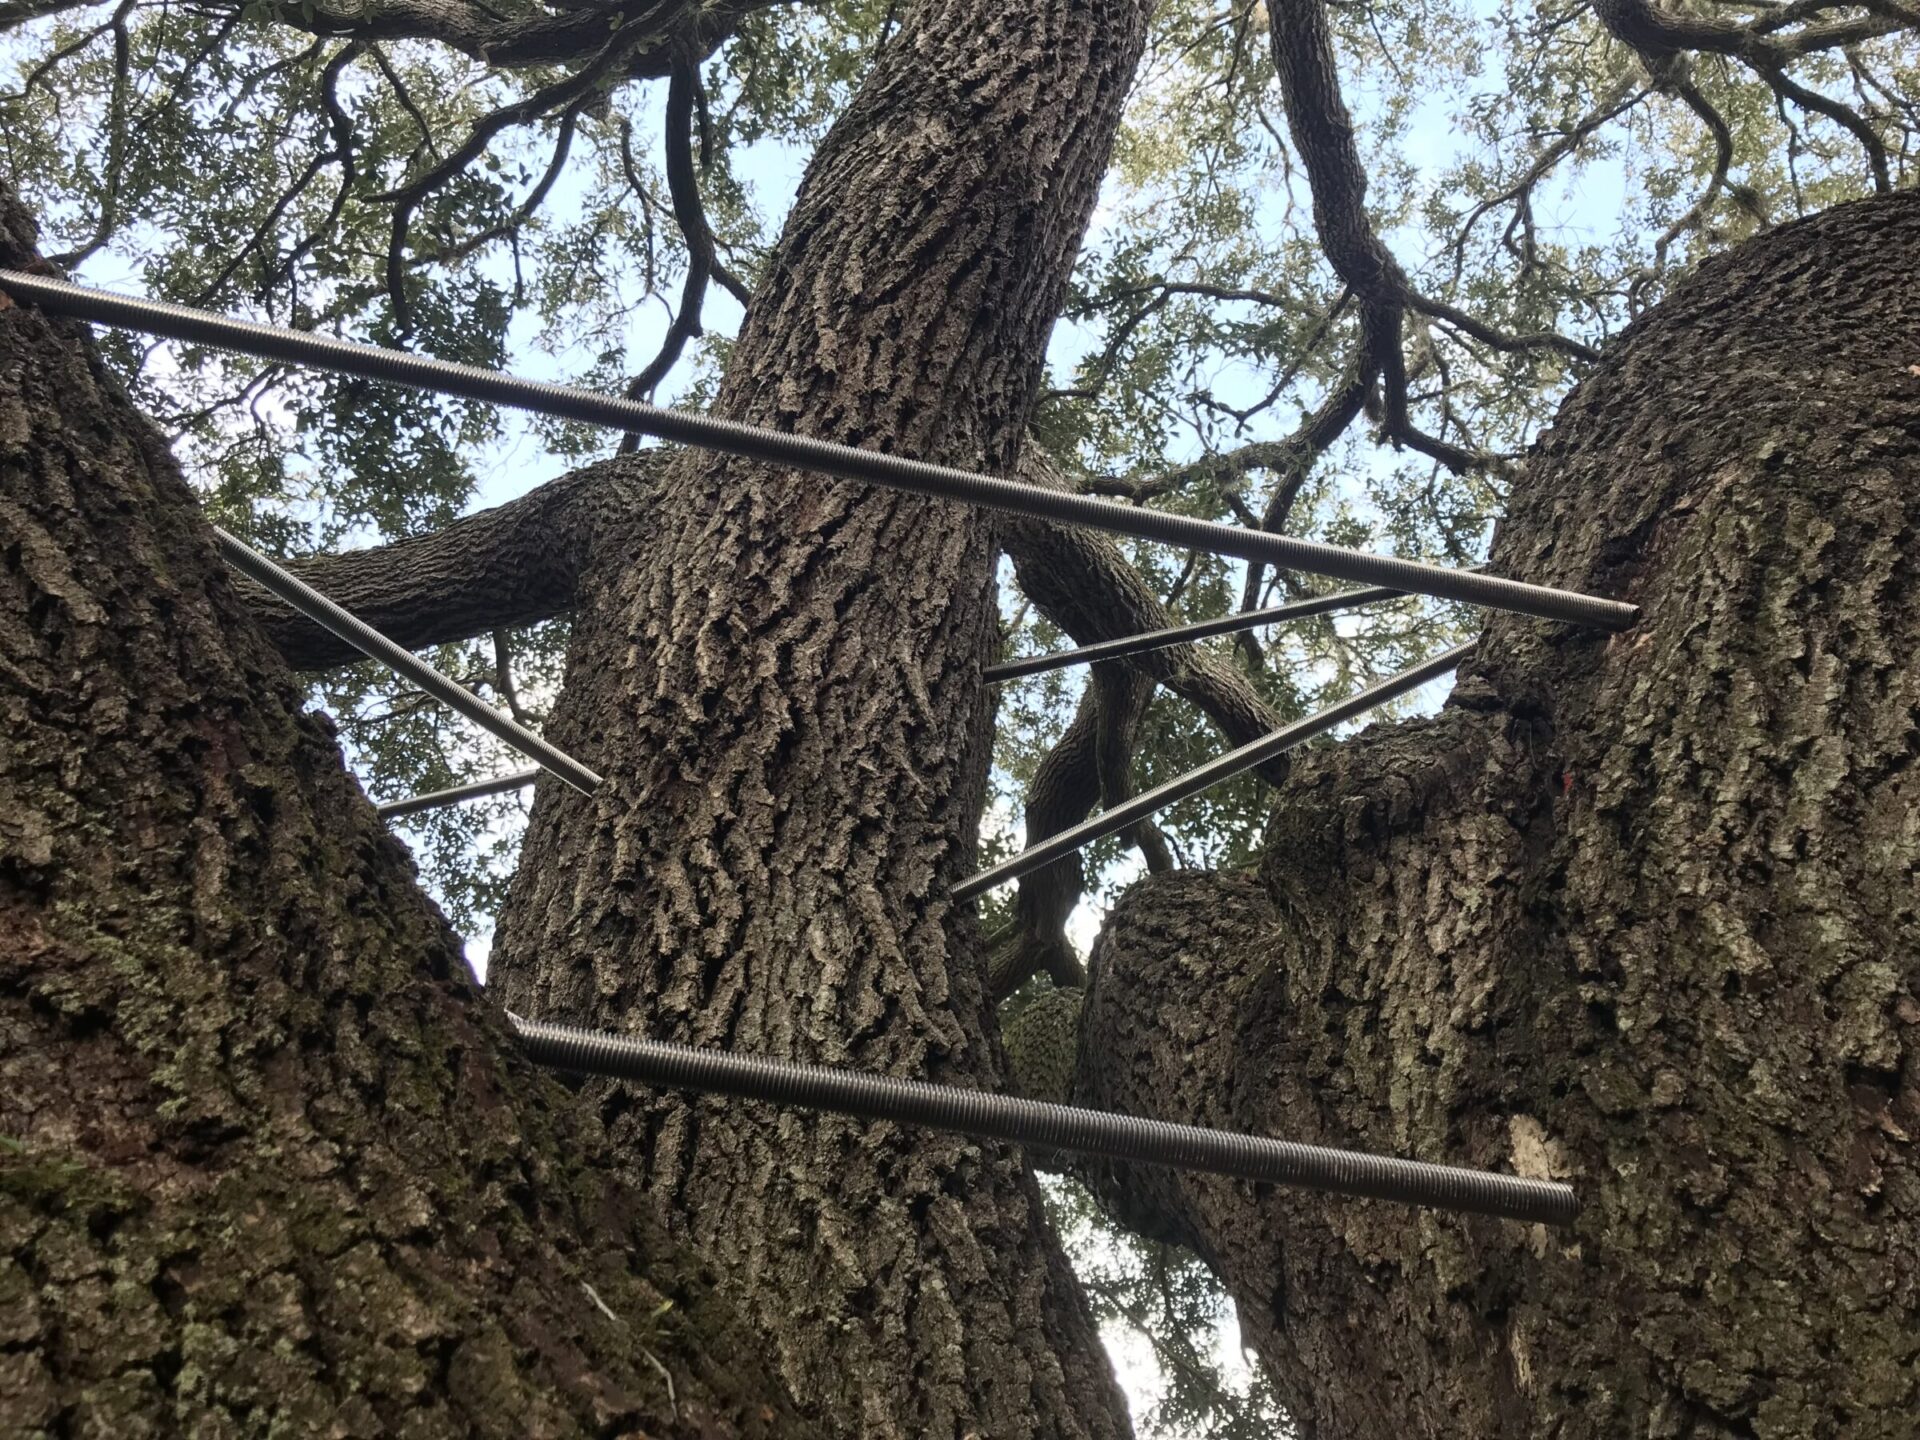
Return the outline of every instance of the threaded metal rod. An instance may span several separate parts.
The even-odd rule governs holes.
[[[1099,839],[1118,832],[1165,807],[1241,773],[1395,697],[1454,670],[1473,647],[1471,641],[1388,678],[1333,705],[1223,755],[1075,826],[1046,838],[1001,863],[959,882],[950,893],[955,901],[963,901],[1037,870]]]
[[[1056,1150],[1159,1165],[1442,1209],[1560,1225],[1570,1224],[1578,1209],[1575,1193],[1565,1184],[1258,1137],[861,1072],[803,1064],[521,1019],[510,1017],[527,1055],[542,1067],[881,1120]]]
[[[391,819],[523,788],[534,783],[541,772],[536,768],[524,770],[440,790],[418,794],[395,801],[378,804],[375,809],[382,818]]]
[[[1363,552],[1056,491],[708,416],[663,409],[639,402],[404,352],[233,318],[150,299],[118,295],[0,267],[0,289],[57,313],[272,360],[351,374],[684,443],[754,460],[1270,564],[1365,584],[1391,585],[1408,591],[1609,630],[1624,630],[1638,618],[1635,606],[1548,587]]]
[[[213,529],[222,557],[232,566],[280,598],[285,603],[350,646],[387,667],[485,729],[580,792],[589,793],[600,784],[600,776],[492,707],[274,562],[217,525]]]
[[[1402,598],[1409,592],[1387,587],[1368,587],[1304,599],[1262,609],[1236,613],[1035,656],[1020,658],[987,667],[983,676],[990,684],[1084,664],[1115,659],[1281,622]]]

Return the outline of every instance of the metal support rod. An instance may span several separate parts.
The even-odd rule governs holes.
[[[223,559],[310,620],[369,657],[381,663],[485,729],[580,792],[589,793],[601,783],[600,776],[495,709],[274,562],[216,525],[214,531]]]
[[[377,804],[376,809],[381,818],[392,819],[523,788],[534,783],[541,772],[536,768],[518,771],[437,791],[422,793],[394,801]]]
[[[1212,636],[1257,628],[1265,625],[1403,598],[1409,592],[1386,587],[1370,587],[1309,598],[1263,609],[1242,612],[1100,642],[1076,648],[1016,659],[987,667],[983,675],[990,684],[1083,664],[1120,658],[1187,643]]]
[[[1637,608],[1621,602],[1212,522],[1070,493],[1054,491],[923,462],[515,376],[501,372],[225,316],[149,299],[117,295],[0,267],[0,289],[53,312],[286,363],[336,371],[702,447],[745,458],[1249,560],[1366,584],[1388,584],[1404,590],[1608,630],[1624,630],[1637,619]]]
[[[1014,856],[955,885],[950,895],[961,902],[1035,871],[1096,840],[1121,831],[1141,819],[1291,749],[1360,714],[1453,670],[1474,646],[1471,641],[1388,678],[1337,703],[1223,755],[1075,826],[1043,839]]]
[[[636,1081],[674,1089],[731,1096],[966,1134],[983,1138],[1456,1211],[1562,1225],[1574,1219],[1578,1202],[1572,1188],[1560,1183],[1353,1152],[842,1069],[803,1064],[521,1019],[510,1017],[525,1051],[539,1065],[579,1074]]]

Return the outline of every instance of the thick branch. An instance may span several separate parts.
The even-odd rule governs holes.
[[[1644,55],[1660,59],[1687,52],[1708,52],[1737,57],[1762,70],[1780,68],[1799,57],[1820,51],[1849,46],[1920,24],[1920,15],[1895,4],[1881,7],[1881,13],[1806,28],[1778,40],[1767,34],[1782,25],[1780,17],[1768,16],[1749,24],[1670,11],[1647,0],[1595,0],[1594,11],[1608,31]]]
[[[1408,308],[1446,319],[1485,344],[1507,353],[1548,347],[1584,361],[1596,358],[1590,347],[1554,333],[1510,336],[1450,305],[1420,294],[1375,229],[1365,207],[1367,178],[1355,139],[1355,124],[1343,98],[1327,12],[1320,0],[1278,0],[1268,7],[1274,62],[1283,95],[1291,138],[1307,172],[1318,239],[1332,267],[1360,301],[1366,377],[1381,380],[1384,430],[1389,439],[1410,444],[1458,470],[1480,463],[1483,457],[1446,445],[1414,428],[1408,413],[1406,364],[1402,347],[1403,320]]]
[[[1024,520],[1008,521],[1003,541],[1015,564],[1021,588],[1042,612],[1078,643],[1087,644],[1170,626],[1173,621],[1150,587],[1109,538],[1094,532]],[[1244,744],[1277,728],[1282,722],[1237,669],[1201,648],[1188,646],[1150,652],[1128,662],[1200,708],[1234,745]],[[1044,460],[1031,454],[1022,463],[1021,474],[1026,483],[1064,489],[1068,483]],[[1263,776],[1277,782],[1286,772],[1284,756],[1262,768]]]
[[[407,647],[421,648],[551,618],[569,608],[580,569],[597,537],[624,532],[649,505],[657,452],[650,451],[578,470],[513,501],[458,521],[441,531],[366,550],[299,560],[289,567],[336,602]],[[351,662],[358,653],[254,586],[237,582],[274,643],[294,669],[319,670]]]
[[[1319,0],[1278,0],[1268,7],[1274,61],[1283,96],[1290,136],[1306,170],[1319,242],[1335,272],[1361,302],[1371,367],[1388,372],[1400,365],[1400,322],[1411,283],[1375,231],[1365,209],[1367,179],[1355,139],[1355,125],[1342,94],[1326,10]]]

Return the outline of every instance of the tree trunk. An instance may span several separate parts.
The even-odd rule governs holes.
[[[1495,570],[1639,602],[1643,623],[1615,638],[1496,616],[1444,713],[1304,756],[1280,799],[1260,877],[1165,877],[1129,894],[1095,952],[1076,1086],[1082,1102],[1572,1180],[1584,1199],[1577,1226],[1561,1233],[1143,1170],[1106,1179],[1135,1221],[1193,1243],[1218,1271],[1308,1435],[1911,1437],[1920,1403],[1920,701],[1920,263],[1920,194],[1849,205],[1770,235],[1705,269],[1615,346],[1538,447],[1496,538]]]
[[[344,773],[337,747],[243,606],[161,436],[134,414],[74,328],[0,302],[0,1431],[9,1436],[343,1436],[786,1435],[805,1428],[692,1257],[667,1239],[648,1201],[614,1177],[603,1139],[558,1085],[529,1073],[468,977],[456,939],[419,891],[410,862]],[[28,224],[0,190],[0,265],[34,265]]]
[[[945,895],[971,865],[988,761],[989,709],[980,673],[993,645],[995,536],[988,516],[960,507],[689,452],[669,463],[645,548],[590,560],[578,584],[568,679],[551,726],[558,741],[609,778],[591,800],[541,790],[491,964],[511,1006],[526,1014],[990,1089],[1003,1086],[976,926]],[[719,414],[967,467],[1010,472],[1073,259],[1095,198],[1145,29],[1146,0],[1036,0],[1023,4],[914,4],[815,159],[728,367]],[[1015,1151],[919,1132],[605,1086],[593,1092],[630,1169],[664,1200],[674,1225],[717,1263],[803,1407],[847,1432],[877,1435],[1113,1435],[1125,1430],[1124,1410],[1085,1308]]]

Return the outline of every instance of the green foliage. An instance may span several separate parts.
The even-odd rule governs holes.
[[[1134,1414],[1136,1430],[1146,1440],[1179,1440],[1200,1435],[1219,1440],[1285,1440],[1294,1434],[1262,1373],[1244,1356],[1221,1354],[1230,1316],[1227,1299],[1199,1260],[1177,1247],[1136,1237],[1112,1225],[1091,1195],[1075,1181],[1044,1176],[1041,1188],[1050,1216],[1092,1304],[1110,1349],[1129,1356],[1144,1344],[1158,1383],[1143,1413]]]

